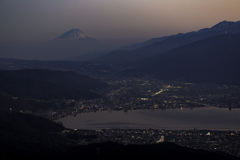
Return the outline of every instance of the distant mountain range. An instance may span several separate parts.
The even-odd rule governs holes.
[[[116,63],[123,62],[134,63],[140,60],[142,60],[149,57],[162,54],[179,47],[185,45],[201,40],[219,35],[228,34],[232,33],[232,34],[240,32],[240,21],[236,22],[235,22],[224,21],[217,24],[210,28],[201,29],[201,30],[195,32],[191,32],[183,34],[182,33],[175,35],[168,36],[157,38],[152,39],[148,41],[130,46],[122,48],[118,50],[113,51],[105,55],[98,58],[97,60],[105,62],[118,62]]]
[[[210,28],[203,29],[196,32],[192,32],[154,39],[143,43],[128,47],[124,49],[111,52],[104,56],[98,58],[98,61],[105,63],[110,63],[121,69],[125,67],[125,71],[124,72],[132,76],[153,76],[162,80],[188,81],[189,82],[214,83],[227,84],[235,84],[240,85],[240,70],[239,72],[240,64],[240,22],[232,22],[224,21]]]

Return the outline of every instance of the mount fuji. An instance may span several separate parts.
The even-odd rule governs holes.
[[[63,34],[54,40],[61,41],[97,41],[97,40],[93,38],[93,37],[86,34],[79,29],[72,29],[67,32]]]
[[[90,36],[79,29],[71,29],[45,44],[41,48],[41,53],[39,53],[37,59],[41,59],[46,60],[44,59],[51,60],[65,60],[67,59],[72,60],[76,60],[75,56],[76,58],[77,56],[77,60],[85,60],[86,55],[91,57],[92,53],[97,53],[102,51],[106,48],[105,47],[102,42],[98,41],[94,37]],[[81,57],[83,56],[84,58]]]
[[[19,59],[40,60],[76,60],[80,61],[82,60],[91,59],[94,52],[94,56],[98,55],[99,52],[104,52],[105,54],[105,50],[108,49],[105,44],[97,40],[93,37],[85,33],[79,29],[72,29],[46,42],[37,43],[32,44],[32,43],[24,45],[15,45],[1,46],[1,43],[0,46],[0,51],[2,55],[2,58],[15,58]]]

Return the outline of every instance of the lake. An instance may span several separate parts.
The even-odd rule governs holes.
[[[64,118],[59,119],[58,121],[62,122],[65,127],[75,129],[93,129],[91,130],[100,129],[111,129],[115,128],[124,129],[150,129],[148,128],[156,129],[183,130],[194,129],[194,128],[198,129],[221,130],[240,130],[240,109],[232,109],[231,112],[228,108],[206,107],[198,108],[191,109],[187,108],[181,109],[154,110],[135,110],[126,112],[120,111],[114,111],[110,112],[106,111],[100,112],[82,113],[77,115],[76,117],[72,116],[68,116]]]

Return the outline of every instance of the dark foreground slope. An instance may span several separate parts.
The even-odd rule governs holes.
[[[67,144],[67,140],[59,134],[65,128],[61,125],[46,119],[32,115],[15,112],[9,112],[1,110],[0,115],[0,147],[1,152],[8,153],[15,153],[13,154],[22,153],[37,153],[41,152],[44,153],[48,150],[60,149],[59,145],[66,146],[65,143]]]
[[[133,70],[129,73],[135,74],[146,75],[154,75],[160,79],[169,80],[175,80],[208,83],[235,84],[240,84],[240,62],[240,34],[226,34],[202,40],[188,45],[186,45],[178,48],[159,56],[155,56],[145,60],[140,68]]]
[[[87,76],[81,75],[74,72],[57,71],[43,70],[31,69],[33,70],[26,70],[4,71],[0,71],[0,91],[13,96],[24,98],[47,99],[49,100],[54,99],[72,99],[89,98],[93,98],[99,96],[90,90],[100,89],[106,86],[106,84],[102,82]]]

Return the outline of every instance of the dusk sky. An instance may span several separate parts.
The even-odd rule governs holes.
[[[124,39],[128,39],[136,42],[150,39],[156,37],[198,30],[202,28],[211,27],[217,23],[224,20],[233,21],[240,21],[240,0],[0,0],[0,41],[45,41],[50,40],[73,28],[78,28],[99,40]]]

